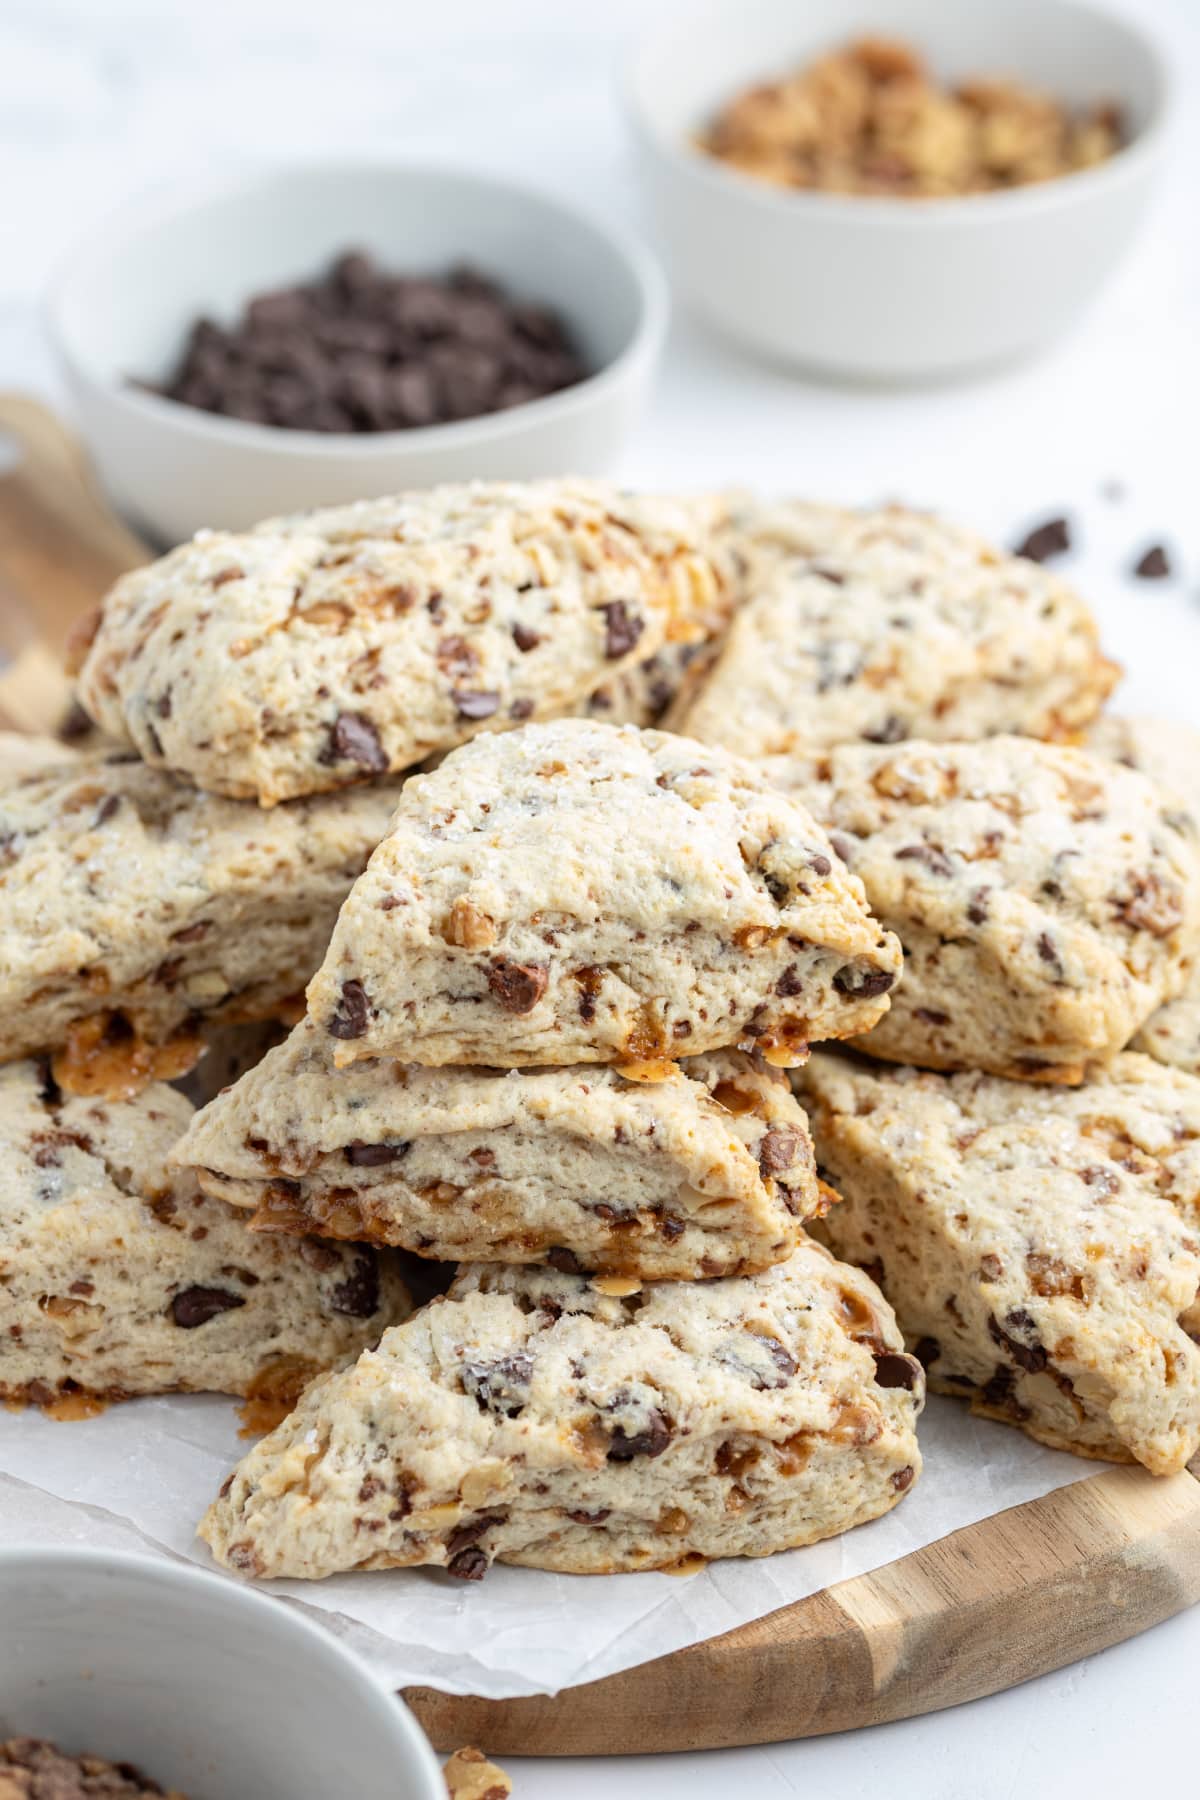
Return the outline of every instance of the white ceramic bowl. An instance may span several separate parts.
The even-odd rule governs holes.
[[[72,1548],[0,1551],[0,1740],[17,1734],[51,1739],[66,1751],[132,1762],[166,1787],[176,1786],[194,1800],[289,1800],[346,1795],[358,1800],[445,1800],[445,1789],[435,1755],[408,1710],[354,1656],[292,1608],[201,1571],[143,1557]]]
[[[1143,214],[1161,142],[1168,84],[1157,52],[1135,25],[1071,0],[722,0],[687,14],[642,46],[628,74],[627,97],[641,174],[669,268],[680,294],[699,315],[744,346],[775,360],[853,379],[897,381],[938,379],[1006,360],[1042,345],[1069,326],[1122,256]],[[1131,140],[1106,164],[1048,183],[985,196],[917,201],[782,190],[734,171],[692,147],[690,137],[742,88],[796,68],[817,54],[864,33],[902,38],[925,53],[942,79],[985,73],[1007,73],[1076,104],[1113,98],[1125,116]]]
[[[449,480],[598,472],[611,464],[636,417],[661,347],[667,312],[665,285],[653,261],[638,245],[550,197],[500,179],[450,168],[357,163],[282,168],[199,197],[152,205],[114,220],[70,263],[49,296],[49,325],[101,483],[118,509],[138,528],[163,543],[179,542],[203,525],[242,529],[268,515]],[[362,246],[396,272],[436,272],[467,260],[523,298],[549,303],[567,318],[595,375],[557,394],[483,418],[399,432],[335,435],[283,430],[218,417],[137,390],[128,378],[162,379],[198,314],[230,320],[252,294],[315,276],[340,250]]]

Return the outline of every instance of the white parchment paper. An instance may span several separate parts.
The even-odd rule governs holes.
[[[482,1584],[459,1584],[431,1571],[399,1570],[339,1577],[318,1583],[274,1582],[266,1589],[304,1607],[366,1657],[395,1686],[412,1683],[499,1698],[559,1689],[610,1674],[735,1627],[841,1580],[870,1571],[965,1525],[1095,1472],[1095,1465],[1035,1446],[1013,1429],[973,1419],[954,1402],[932,1398],[920,1423],[926,1471],[915,1489],[886,1517],[826,1543],[764,1559],[721,1561],[688,1578],[657,1574],[575,1577],[495,1566]],[[213,1566],[206,1547],[194,1538],[195,1524],[245,1446],[232,1402],[204,1396],[130,1401],[86,1422],[56,1423],[35,1412],[0,1414],[0,1544],[86,1544],[161,1554]]]

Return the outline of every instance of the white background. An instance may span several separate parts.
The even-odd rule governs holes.
[[[124,197],[194,173],[331,148],[476,160],[572,192],[596,210],[639,223],[612,77],[629,42],[680,0],[607,0],[603,7],[546,0],[133,0],[0,0],[0,384],[56,391],[37,320],[37,298],[58,257]],[[1182,99],[1170,170],[1156,215],[1132,261],[1068,340],[1034,364],[973,385],[912,394],[827,389],[764,371],[677,318],[654,407],[620,471],[632,481],[699,485],[734,481],[857,501],[894,497],[936,506],[1004,536],[1062,510],[1072,515],[1080,548],[1069,569],[1099,610],[1109,648],[1129,670],[1120,703],[1200,722],[1200,535],[1195,496],[1200,428],[1200,233],[1200,0],[1124,0],[1170,49]],[[695,1800],[735,1793],[900,1800],[1035,1800],[1040,1794],[1117,1796],[1146,1783],[1195,1787],[1195,1697],[1200,1615],[1191,1614],[1075,1668],[958,1711],[843,1737],[745,1752],[587,1763],[511,1763],[519,1800],[607,1800],[618,1793]],[[1137,552],[1160,538],[1169,544],[1179,575],[1169,584],[1133,584],[1124,573]],[[1112,480],[1125,489],[1119,503],[1101,497]]]

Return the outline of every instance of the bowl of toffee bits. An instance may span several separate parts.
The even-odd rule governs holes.
[[[290,168],[118,219],[76,257],[51,294],[48,317],[87,443],[107,494],[135,526],[160,543],[176,543],[203,526],[241,530],[264,516],[445,481],[599,472],[611,464],[636,419],[666,328],[665,288],[655,264],[638,245],[560,201],[497,178],[435,167],[356,164]]]
[[[967,373],[1033,351],[1067,329],[1119,262],[1144,214],[1160,151],[1168,88],[1159,55],[1137,26],[1080,0],[1009,0],[990,6],[931,0],[710,0],[705,11],[650,38],[633,60],[626,95],[641,175],[675,285],[697,313],[725,334],[768,359],[845,378],[885,382],[935,380]]]

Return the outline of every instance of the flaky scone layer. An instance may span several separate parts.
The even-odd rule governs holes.
[[[494,1559],[581,1574],[668,1567],[690,1556],[763,1555],[835,1534],[889,1509],[921,1468],[914,1427],[924,1397],[921,1370],[903,1351],[891,1311],[871,1282],[804,1239],[789,1260],[759,1275],[687,1286],[672,1282],[643,1288],[535,1269],[486,1265],[461,1273],[450,1293],[389,1334],[351,1370],[311,1386],[290,1419],[250,1451],[200,1525],[218,1560],[246,1574],[315,1579],[344,1570],[435,1564],[464,1579],[479,1579]]]

